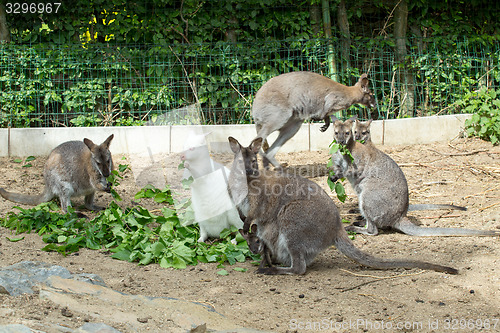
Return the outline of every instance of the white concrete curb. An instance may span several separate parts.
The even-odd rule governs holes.
[[[233,136],[243,144],[248,144],[256,136],[255,125],[191,125],[121,127],[23,128],[0,129],[0,156],[45,156],[55,147],[63,142],[71,140],[82,140],[87,137],[97,143],[104,141],[110,134],[114,133],[115,137],[110,147],[113,154],[143,154],[150,155],[181,152],[185,139],[191,131],[207,133],[212,132],[206,138],[212,152],[230,152],[226,137]],[[390,145],[401,144],[406,145],[427,143],[450,140],[460,134],[464,127],[464,121],[472,116],[469,114],[451,115],[388,120],[380,120],[372,122],[372,141],[376,144],[385,144]],[[310,151],[326,150],[332,141],[333,133],[331,127],[325,132],[320,132],[321,123],[305,123],[297,134],[288,142],[284,145],[280,152]],[[277,133],[273,133],[268,140],[271,144],[276,137]]]

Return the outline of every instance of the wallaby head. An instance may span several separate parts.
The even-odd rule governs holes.
[[[361,104],[368,107],[373,108],[376,106],[376,102],[373,94],[370,90],[369,88],[369,84],[368,75],[365,73],[366,74],[362,74],[358,81],[355,85],[359,89],[361,93],[361,97],[357,103]]]
[[[252,224],[250,228],[250,232],[243,229],[239,229],[240,233],[247,242],[248,246],[252,253],[259,254],[263,253],[265,245],[264,244],[261,239],[257,236],[257,226],[256,224]]]
[[[248,147],[243,147],[237,140],[232,137],[228,138],[230,145],[231,149],[235,155],[234,163],[239,163],[240,170],[244,169],[247,176],[257,176],[259,172],[258,165],[257,154],[261,148],[263,139],[260,137],[255,138]],[[241,159],[236,157],[241,153]],[[233,167],[234,170],[234,164]]]
[[[342,122],[341,120],[335,119],[333,126],[334,128],[334,138],[336,142],[342,145],[346,145],[353,140],[352,128],[354,120],[352,118]]]
[[[357,141],[362,141],[363,143],[371,141],[370,126],[372,121],[371,119],[367,121],[360,121],[356,119],[354,123],[352,131],[353,131],[354,139]]]
[[[104,142],[99,145],[97,145],[91,140],[86,137],[83,141],[88,148],[91,152],[91,162],[94,169],[97,173],[97,177],[104,190],[106,191],[110,189],[110,185],[105,178],[109,177],[113,169],[113,163],[111,153],[109,149],[110,144],[115,135],[111,134]]]

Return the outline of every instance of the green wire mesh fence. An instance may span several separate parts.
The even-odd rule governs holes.
[[[460,113],[455,103],[467,93],[483,87],[497,88],[500,80],[500,46],[498,42],[486,44],[465,39],[457,42],[452,52],[445,53],[437,42],[427,39],[410,39],[407,58],[402,62],[396,61],[393,44],[370,44],[369,40],[351,41],[348,52],[337,46],[333,55],[328,53],[327,40],[323,39],[267,41],[253,44],[224,42],[195,44],[149,45],[28,45],[0,44],[0,126],[6,127],[109,126],[121,126],[147,124],[217,124],[252,123],[251,108],[253,97],[262,84],[272,77],[286,72],[303,70],[312,71],[331,77],[346,85],[354,84],[361,73],[368,72],[378,108],[370,110],[355,106],[343,112],[343,116],[357,115],[361,118],[382,119]],[[338,73],[329,73],[333,61]]]

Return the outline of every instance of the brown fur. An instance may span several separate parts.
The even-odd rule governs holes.
[[[84,196],[86,208],[92,210],[103,209],[93,204],[94,196],[95,191],[110,191],[110,185],[106,179],[110,174],[113,168],[113,163],[109,147],[110,143],[114,136],[110,135],[102,144],[96,145],[90,140],[86,138],[82,141],[72,141],[66,142],[53,149],[47,159],[44,169],[45,188],[39,195],[29,195],[9,192],[0,187],[0,195],[8,200],[29,205],[37,205],[43,202],[49,201],[56,197],[60,199],[62,212],[67,212],[67,207],[71,206],[70,197]]]
[[[269,252],[270,261],[283,264],[288,267],[259,267],[258,272],[265,274],[304,274],[308,264],[312,262],[318,253],[333,245],[345,255],[363,265],[380,269],[386,269],[400,267],[429,269],[454,274],[458,272],[453,268],[417,261],[379,259],[369,255],[357,249],[349,238],[343,227],[337,208],[326,192],[317,184],[300,176],[266,170],[262,172],[255,168],[246,170],[247,177],[246,182],[247,187],[248,207],[243,235],[248,231],[251,224],[255,224],[256,235],[264,244],[259,251]],[[242,161],[243,155],[253,162],[261,146],[262,138],[255,139],[248,148],[242,147],[236,139],[229,137],[230,145],[235,155],[232,170],[255,164]]]
[[[291,72],[274,77],[265,83],[256,94],[252,107],[252,111],[257,131],[257,137],[263,138],[266,147],[268,135],[275,131],[279,131],[278,137],[270,148],[266,150],[264,164],[267,168],[270,161],[275,167],[281,166],[274,157],[283,144],[296,134],[305,120],[324,120],[325,124],[320,131],[326,131],[330,123],[330,115],[335,112],[349,107],[354,104],[360,104],[371,107],[375,107],[375,100],[368,86],[369,82],[367,74],[363,74],[354,86],[346,86],[321,75],[310,72]]]

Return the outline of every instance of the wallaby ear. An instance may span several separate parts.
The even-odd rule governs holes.
[[[366,122],[368,126],[371,125],[372,121],[372,119],[370,119]]]
[[[249,147],[250,149],[251,147],[252,152],[256,154],[258,153],[262,146],[263,138],[261,137],[257,137],[257,138],[253,140]]]
[[[241,150],[241,146],[238,141],[234,138],[230,136],[229,138],[228,136],[228,142],[229,140],[230,147],[233,152],[233,153],[237,153]]]
[[[347,119],[344,123],[345,125],[351,128],[352,128],[354,121],[351,117],[350,119]]]
[[[349,117],[350,120],[358,122],[357,117],[359,116],[355,115],[353,116],[350,118]]]
[[[85,139],[83,141],[86,146],[91,150],[96,146],[93,142],[93,141],[87,138],[83,138]]]
[[[247,233],[242,229],[238,229],[239,233],[243,236],[245,236]]]
[[[369,87],[369,83],[368,76],[365,72],[364,74],[362,74],[358,82],[360,83],[361,89],[363,92],[364,93],[370,93]]]
[[[252,233],[256,233],[257,231],[257,225],[256,224],[252,224],[251,227],[251,231]]]
[[[114,137],[114,134],[111,134],[103,143],[102,145],[106,147],[106,149],[109,149],[110,144]]]

